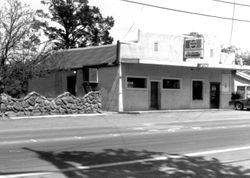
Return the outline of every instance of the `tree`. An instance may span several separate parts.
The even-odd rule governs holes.
[[[250,51],[245,51],[243,52],[242,52],[240,56],[242,60],[244,65],[250,65]],[[247,72],[248,74],[250,73],[248,72]]]
[[[112,43],[113,39],[110,35],[109,30],[114,26],[114,21],[112,17],[103,17],[98,7],[88,5],[88,0],[81,0],[77,2],[74,0],[43,0],[42,3],[49,6],[49,13],[45,13],[43,10],[39,10],[38,12],[41,18],[46,20],[40,20],[40,24],[45,34],[49,39],[54,41],[54,49],[66,49],[73,48],[90,46],[94,46]]]
[[[240,48],[237,47],[233,45],[234,46],[229,46],[221,49],[221,52],[228,53],[236,53],[240,51],[241,51]]]
[[[19,95],[23,90],[27,90],[28,77],[33,73],[37,65],[46,53],[47,49],[46,44],[41,47],[41,43],[39,37],[39,33],[37,24],[34,18],[35,12],[30,9],[29,6],[21,4],[18,0],[6,0],[6,2],[0,10],[0,76],[1,84],[0,88],[4,88],[4,92],[10,93],[17,89],[20,85],[24,83],[27,89],[23,89],[23,88],[13,95]]]
[[[243,63],[243,65],[250,65],[250,51],[246,50],[243,50],[238,47],[234,46],[230,46],[228,47],[222,48],[221,52],[228,53],[235,53],[235,57],[236,61],[239,60],[237,61],[242,61]],[[249,72],[245,71],[245,72],[249,74]]]

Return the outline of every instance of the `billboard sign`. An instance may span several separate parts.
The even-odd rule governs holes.
[[[184,59],[191,58],[203,58],[203,38],[197,38],[191,37],[193,38],[185,38],[184,41]]]

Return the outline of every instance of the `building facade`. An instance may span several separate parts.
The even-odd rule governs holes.
[[[250,76],[247,71],[237,71],[235,76],[234,77],[234,92],[238,94],[240,98],[245,99],[250,98]]]
[[[234,55],[221,53],[221,46],[215,39],[201,36],[175,36],[171,35],[146,33],[139,32],[137,41],[129,43],[119,42],[117,44],[98,47],[92,47],[80,49],[76,49],[60,52],[53,56],[50,65],[50,74],[43,78],[35,78],[30,81],[29,90],[38,92],[49,97],[53,97],[65,91],[68,91],[77,96],[81,96],[90,90],[100,90],[102,95],[102,104],[104,110],[113,111],[124,111],[147,110],[157,109],[161,110],[176,109],[228,108],[231,95],[234,90],[234,74],[237,69],[243,69],[244,66],[235,65],[234,60]]]

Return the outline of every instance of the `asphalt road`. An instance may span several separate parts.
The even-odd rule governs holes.
[[[8,120],[0,121],[0,178],[5,177],[74,177],[78,178],[83,177],[181,177],[187,176],[194,177],[204,177],[211,174],[211,177],[233,177],[236,175],[240,177],[250,177],[248,167],[250,167],[250,112],[246,111],[204,111],[202,112],[173,112],[138,114],[111,114],[99,116],[83,117],[44,118],[36,119]],[[244,165],[242,169],[235,166],[237,165]],[[236,167],[226,167],[232,165]]]

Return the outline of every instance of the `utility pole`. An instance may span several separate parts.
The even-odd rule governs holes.
[[[122,80],[122,64],[120,54],[120,41],[117,41],[117,53],[118,69],[118,74],[119,78],[118,83],[119,81],[118,96],[118,110],[119,112],[123,112],[124,111],[123,102],[123,95]]]
[[[235,18],[234,20],[235,14],[235,0],[234,0],[233,5],[233,10],[232,17],[232,21],[230,35],[229,46],[231,46],[233,33],[234,24]]]
[[[0,116],[1,114],[3,119],[4,117],[4,113],[2,113],[3,111],[2,110],[2,106],[1,108],[2,104],[2,98],[3,88],[4,90],[3,85],[3,79],[1,75],[1,72],[0,75]]]

